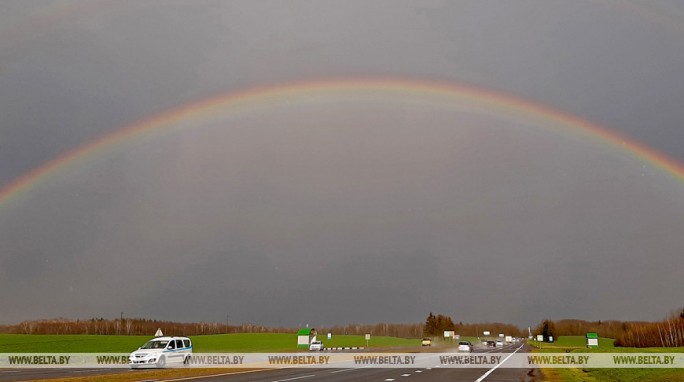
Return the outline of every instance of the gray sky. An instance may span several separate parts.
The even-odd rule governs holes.
[[[181,121],[159,133],[131,140],[75,162],[0,205],[0,323],[61,316],[76,318],[130,316],[172,320],[252,322],[269,325],[321,325],[357,322],[419,322],[431,311],[449,314],[457,321],[505,321],[527,327],[547,318],[650,320],[681,306],[684,233],[684,182],[624,149],[551,123],[494,111],[483,115],[460,105],[437,104],[412,92],[389,99],[352,93],[327,95],[317,100],[295,98],[266,102],[247,112],[218,111],[210,117]],[[262,86],[330,78],[387,76],[466,84],[544,105],[597,123],[679,161],[684,161],[684,7],[680,2],[548,1],[75,1],[15,1],[0,2],[0,186],[62,154],[144,118],[216,95]]]

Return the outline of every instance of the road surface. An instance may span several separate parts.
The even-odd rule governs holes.
[[[388,368],[318,369],[291,368],[287,369],[272,369],[257,371],[219,372],[210,376],[195,377],[187,378],[163,379],[169,381],[218,382],[218,381],[235,382],[290,382],[327,381],[332,382],[355,381],[388,382],[453,381],[487,382],[516,381],[541,381],[538,369],[498,368],[494,370],[490,368],[475,369],[471,368],[446,368],[436,363],[433,367],[400,369]],[[12,382],[71,377],[85,377],[93,375],[116,373],[139,373],[139,370],[119,369],[108,370],[96,369],[5,369],[0,371],[0,382]],[[525,345],[514,344],[495,349],[479,347],[475,349],[474,354],[493,353],[511,353],[520,347],[520,352],[525,352],[529,349]],[[445,352],[457,352],[452,348],[439,350]],[[142,373],[140,380],[145,380]]]

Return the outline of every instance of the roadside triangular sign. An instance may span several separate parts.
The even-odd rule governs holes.
[[[158,328],[155,334],[155,337],[162,337],[163,335],[163,333],[161,329],[162,328]]]

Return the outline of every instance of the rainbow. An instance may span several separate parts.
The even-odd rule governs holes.
[[[537,122],[544,126],[559,126],[566,130],[583,134],[601,142],[618,148],[648,163],[684,183],[684,165],[649,147],[582,118],[558,111],[543,105],[489,90],[461,84],[402,78],[338,78],[288,83],[272,86],[263,86],[219,95],[177,107],[118,129],[66,152],[4,185],[0,190],[0,208],[42,181],[75,163],[96,155],[102,150],[164,129],[184,121],[200,120],[214,113],[230,110],[238,112],[255,108],[266,108],[297,100],[309,102],[323,96],[333,94],[350,95],[369,94],[373,97],[399,97],[410,95],[427,103],[440,102],[468,108],[511,119]]]

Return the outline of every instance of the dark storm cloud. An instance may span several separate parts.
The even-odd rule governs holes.
[[[438,277],[440,262],[429,254],[420,252],[403,253],[367,254],[335,259],[313,267],[305,262],[292,260],[285,270],[267,257],[243,248],[211,253],[205,262],[193,263],[191,253],[187,259],[188,266],[180,272],[169,275],[161,280],[162,287],[151,291],[147,301],[152,301],[145,309],[159,316],[178,316],[184,319],[196,319],[196,315],[188,312],[202,312],[208,317],[221,317],[227,314],[235,322],[257,322],[269,325],[302,324],[302,320],[318,325],[364,321],[368,315],[389,321],[401,316],[407,307],[421,311],[430,308],[430,301],[437,296],[444,295],[447,285]],[[177,310],[179,300],[188,302],[183,304],[185,312]]]
[[[204,126],[138,140],[77,161],[0,207],[0,297],[9,302],[0,322],[55,316],[116,316],[121,310],[155,318],[248,321],[287,325],[371,321],[420,321],[429,310],[458,314],[459,321],[500,320],[532,325],[541,317],[653,319],[676,307],[681,290],[682,184],[646,162],[596,140],[524,126],[526,121],[490,118],[457,111],[350,101],[344,104],[298,105],[248,116],[216,118]],[[0,185],[63,153],[138,120],[199,99],[261,85],[325,77],[382,75],[444,79],[501,91],[596,121],[683,160],[683,116],[684,12],[677,3],[543,2],[251,1],[166,1],[97,3],[13,1],[0,4],[0,78]],[[173,307],[182,300],[182,313]]]

